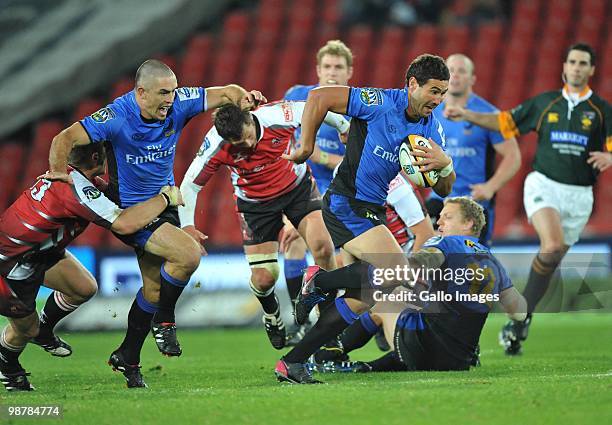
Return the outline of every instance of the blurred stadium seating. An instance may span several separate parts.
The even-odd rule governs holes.
[[[247,88],[260,89],[270,100],[279,99],[290,86],[299,83],[308,84],[316,81],[314,56],[318,48],[328,39],[341,37],[355,53],[353,86],[400,87],[403,83],[403,74],[409,62],[419,53],[430,52],[444,56],[454,52],[463,52],[475,59],[477,79],[475,91],[501,108],[512,107],[528,97],[545,90],[558,88],[564,50],[569,43],[582,40],[594,45],[600,59],[591,87],[602,97],[612,100],[612,34],[606,26],[612,12],[612,3],[605,0],[515,0],[512,20],[508,22],[494,21],[473,27],[424,25],[408,28],[389,26],[378,30],[362,24],[339,31],[340,1],[320,0],[261,0],[256,7],[239,8],[225,15],[217,31],[197,33],[189,39],[179,53],[168,55],[160,52],[158,57],[175,69],[181,85],[216,85],[236,82]],[[108,87],[108,97],[89,97],[74,105],[69,121],[42,119],[32,124],[32,140],[7,139],[0,141],[0,153],[3,163],[0,173],[3,183],[0,187],[0,210],[4,208],[47,167],[47,154],[51,138],[67,124],[93,111],[132,88],[132,74],[127,74]],[[197,222],[216,246],[240,246],[240,229],[233,208],[232,190],[227,171],[216,176],[199,197]],[[495,237],[515,239],[533,236],[533,230],[527,224],[522,205],[522,183],[531,165],[537,142],[533,134],[520,139],[523,161],[521,171],[498,193]],[[595,190],[595,206],[591,220],[585,232],[586,236],[612,236],[612,223],[606,214],[612,207],[612,171],[601,176]],[[203,136],[211,124],[210,115],[192,119],[183,134],[176,156],[175,173],[179,182],[198,148]],[[76,243],[115,248],[122,246],[107,232],[92,226]],[[460,11],[465,2],[456,0],[449,7]]]

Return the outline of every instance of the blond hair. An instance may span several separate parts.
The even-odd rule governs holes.
[[[474,236],[479,236],[485,224],[485,219],[484,210],[482,206],[470,198],[461,196],[463,197],[452,197],[444,199],[444,204],[450,203],[459,205],[464,221],[472,221],[472,232]]]
[[[350,68],[353,62],[353,55],[351,50],[340,40],[329,40],[324,46],[320,48],[317,54],[317,64],[320,65],[323,55],[331,55],[343,57],[346,59],[347,66]]]

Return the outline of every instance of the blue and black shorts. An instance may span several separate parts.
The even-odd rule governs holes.
[[[363,233],[377,226],[386,224],[386,211],[384,206],[358,200],[342,195],[328,191],[323,198],[323,204],[322,213],[325,224],[332,238],[335,248],[340,248],[346,243]]]
[[[175,207],[167,207],[160,215],[142,229],[130,235],[121,235],[114,233],[116,237],[126,244],[134,248],[138,256],[142,256],[144,253],[144,248],[151,235],[163,224],[167,222],[176,227],[180,228],[180,222],[178,214],[178,209]]]

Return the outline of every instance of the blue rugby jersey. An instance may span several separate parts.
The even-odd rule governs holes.
[[[341,141],[337,130],[327,124],[323,123],[320,127],[316,137],[316,144],[322,152],[343,156],[345,153],[345,146]],[[312,174],[315,179],[320,193],[324,194],[329,186],[333,178],[333,170],[324,165],[310,161],[306,161],[311,168]],[[319,87],[317,83],[316,85],[296,85],[289,89],[283,99],[295,101],[306,101],[308,94],[312,89]],[[301,128],[298,128],[295,133],[295,138],[299,140]]]
[[[491,303],[482,303],[475,301],[457,301],[456,294],[498,294],[513,285],[505,269],[485,245],[479,243],[477,237],[459,236],[436,236],[431,238],[424,244],[424,248],[437,248],[445,255],[445,262],[439,267],[443,270],[455,270],[454,277],[460,277],[454,280],[444,279],[435,279],[431,281],[430,292],[434,292],[439,290],[453,295],[453,302],[443,302],[443,311],[459,313],[466,309],[473,312],[488,313],[490,309]],[[475,270],[480,269],[480,276],[485,278],[469,280],[455,272],[469,269]]]
[[[351,87],[347,107],[347,115],[352,116],[345,157],[339,168],[336,176],[330,186],[330,191],[362,201],[383,205],[387,196],[389,184],[397,175],[400,170],[398,154],[402,142],[411,134],[415,134],[432,139],[444,149],[446,145],[443,128],[433,114],[414,123],[408,121],[405,112],[408,107],[408,88],[399,89],[357,88]]]
[[[411,331],[420,332],[426,346],[436,353],[435,358],[439,361],[444,358],[452,360],[452,364],[458,365],[463,364],[467,369],[473,361],[480,336],[490,310],[492,302],[482,302],[462,300],[460,296],[481,296],[485,294],[496,295],[513,286],[502,264],[495,259],[486,246],[479,244],[477,238],[462,236],[436,236],[426,242],[423,249],[436,248],[443,252],[445,260],[440,269],[445,275],[434,277],[429,283],[429,295],[437,298],[425,305],[422,311],[416,312],[410,308],[405,310],[399,316],[395,326]],[[462,279],[461,276],[466,277],[465,270],[474,270],[474,276],[479,276],[479,279]],[[450,295],[450,300],[440,300],[440,294]],[[450,278],[448,270],[452,270],[454,278]],[[476,273],[480,269],[480,275]]]
[[[493,145],[503,142],[503,136],[498,132],[474,125],[466,121],[453,121],[443,117],[444,103],[432,112],[442,125],[446,136],[447,152],[453,159],[456,179],[451,192],[448,196],[469,196],[471,192],[470,185],[486,182],[494,173],[494,167],[495,153]],[[499,112],[494,106],[475,94],[471,94],[465,107],[476,112],[487,113]],[[484,208],[489,208],[491,201],[479,201]],[[437,199],[443,199],[432,191],[430,197]]]
[[[133,90],[116,99],[110,104],[80,121],[93,143],[108,142],[107,149],[110,181],[109,188],[109,197],[115,201],[123,208],[142,202],[159,193],[162,186],[174,184],[173,166],[177,143],[183,128],[192,117],[206,110],[206,93],[203,87],[184,87],[176,89],[173,106],[169,109],[165,120],[147,120],[142,117]]]

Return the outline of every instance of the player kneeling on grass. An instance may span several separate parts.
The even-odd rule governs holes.
[[[183,204],[178,187],[164,186],[160,194],[124,210],[108,199],[94,184],[98,176],[105,172],[106,158],[102,144],[91,144],[72,149],[68,172],[74,184],[59,181],[39,180],[22,194],[0,217],[0,314],[8,318],[10,324],[4,328],[0,336],[0,380],[9,391],[29,391],[34,389],[27,379],[28,374],[21,365],[18,358],[29,341],[39,345],[54,356],[65,357],[72,353],[72,348],[53,333],[55,325],[96,293],[97,285],[92,275],[64,248],[84,231],[91,221],[118,234],[129,234],[139,230],[155,219],[167,207]],[[39,318],[36,312],[36,297],[41,284],[54,290],[47,300]]]
[[[359,319],[361,326],[353,326],[341,337],[345,352],[361,347],[376,333],[381,325],[393,328],[393,338],[389,341],[395,349],[376,361],[345,365],[345,370],[367,371],[434,370],[468,370],[477,355],[476,351],[480,335],[493,302],[497,299],[514,320],[525,319],[527,303],[514,287],[500,262],[492,256],[488,248],[477,241],[485,221],[482,207],[468,198],[446,198],[439,222],[440,235],[430,239],[421,250],[409,256],[408,282],[417,280],[417,284],[409,289],[402,287],[391,288],[381,281],[380,270],[361,262],[330,272],[322,271],[315,266],[309,267],[296,307],[296,318],[299,322],[327,292],[340,288],[361,292],[362,298],[376,301],[375,314],[363,314]],[[306,369],[280,360],[275,371],[279,380],[302,383],[314,380],[295,379],[304,372],[293,375],[292,371]],[[405,306],[406,301],[413,305],[396,314],[380,314],[392,307]]]

